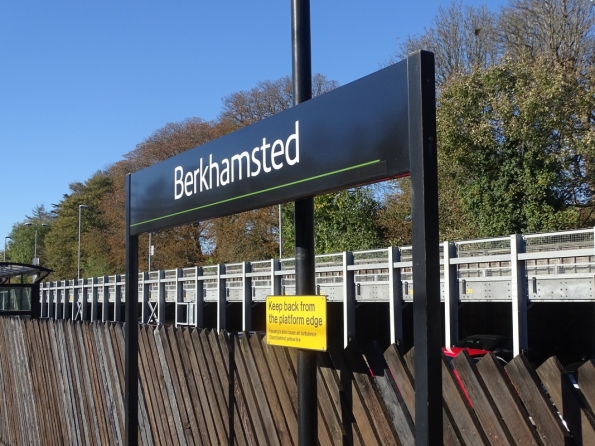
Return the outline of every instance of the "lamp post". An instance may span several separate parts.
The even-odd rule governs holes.
[[[34,245],[34,255],[33,259],[32,264],[37,265],[39,264],[39,260],[37,256],[37,242],[38,224],[36,224],[29,222],[30,223],[25,223],[26,226],[35,226]],[[41,224],[41,226],[45,227],[49,227],[49,225],[47,224]]]
[[[77,275],[77,279],[80,280],[80,269],[81,247],[81,213],[82,209],[88,209],[88,205],[81,204],[80,206],[79,204],[78,225],[78,258]]]
[[[7,239],[11,239],[12,240],[10,236],[6,236],[4,242],[4,257],[3,261],[6,262],[6,251],[7,247],[6,242]]]
[[[153,254],[152,243],[152,232],[149,232],[149,243],[148,262],[148,271],[151,272],[151,258]]]

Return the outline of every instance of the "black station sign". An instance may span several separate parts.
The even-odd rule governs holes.
[[[409,174],[409,161],[407,60],[406,60],[261,121],[132,174],[130,186],[130,230],[132,235],[245,211]]]

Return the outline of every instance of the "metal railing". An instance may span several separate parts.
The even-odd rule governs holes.
[[[530,302],[594,302],[595,243],[594,228],[580,230],[443,243],[440,247],[441,269],[441,300],[450,307],[462,302],[512,302],[514,310],[522,315],[513,315],[522,331],[523,308]],[[175,305],[175,326],[204,326],[204,306],[214,302],[218,307],[216,328],[225,328],[225,305],[242,304],[243,330],[251,330],[251,311],[253,304],[264,302],[268,295],[295,295],[295,262],[293,258],[284,258],[139,273],[139,302],[142,306],[141,323],[166,323],[165,308],[169,303]],[[403,304],[413,301],[411,246],[372,250],[316,255],[316,293],[327,296],[329,302],[344,303],[346,340],[354,328],[347,321],[356,304],[383,302],[390,304],[391,320],[399,323],[399,310]],[[125,275],[41,283],[42,317],[111,321],[122,320],[123,311]],[[455,321],[449,320],[456,311],[446,311],[447,342],[456,334]],[[398,333],[394,326],[390,331]]]

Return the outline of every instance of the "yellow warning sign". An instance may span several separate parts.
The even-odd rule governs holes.
[[[321,351],[326,351],[327,343],[326,296],[266,296],[266,338],[268,344]]]

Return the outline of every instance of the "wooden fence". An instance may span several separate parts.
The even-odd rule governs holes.
[[[140,326],[139,439],[142,445],[297,445],[296,350],[268,346],[260,335],[216,333],[212,331],[182,328]],[[124,443],[124,338],[121,324],[1,318],[0,326],[0,440],[10,445],[117,445]],[[477,364],[464,353],[451,362],[443,360],[444,428],[444,445],[595,444],[595,364],[589,361],[578,370],[579,391],[568,379],[556,358],[551,358],[535,371],[521,355],[503,368],[491,354]],[[401,357],[394,345],[383,351],[373,343],[361,350],[354,343],[346,349],[332,345],[327,353],[318,354],[318,425],[320,445],[371,445],[414,444],[414,385],[412,377],[413,351]]]

